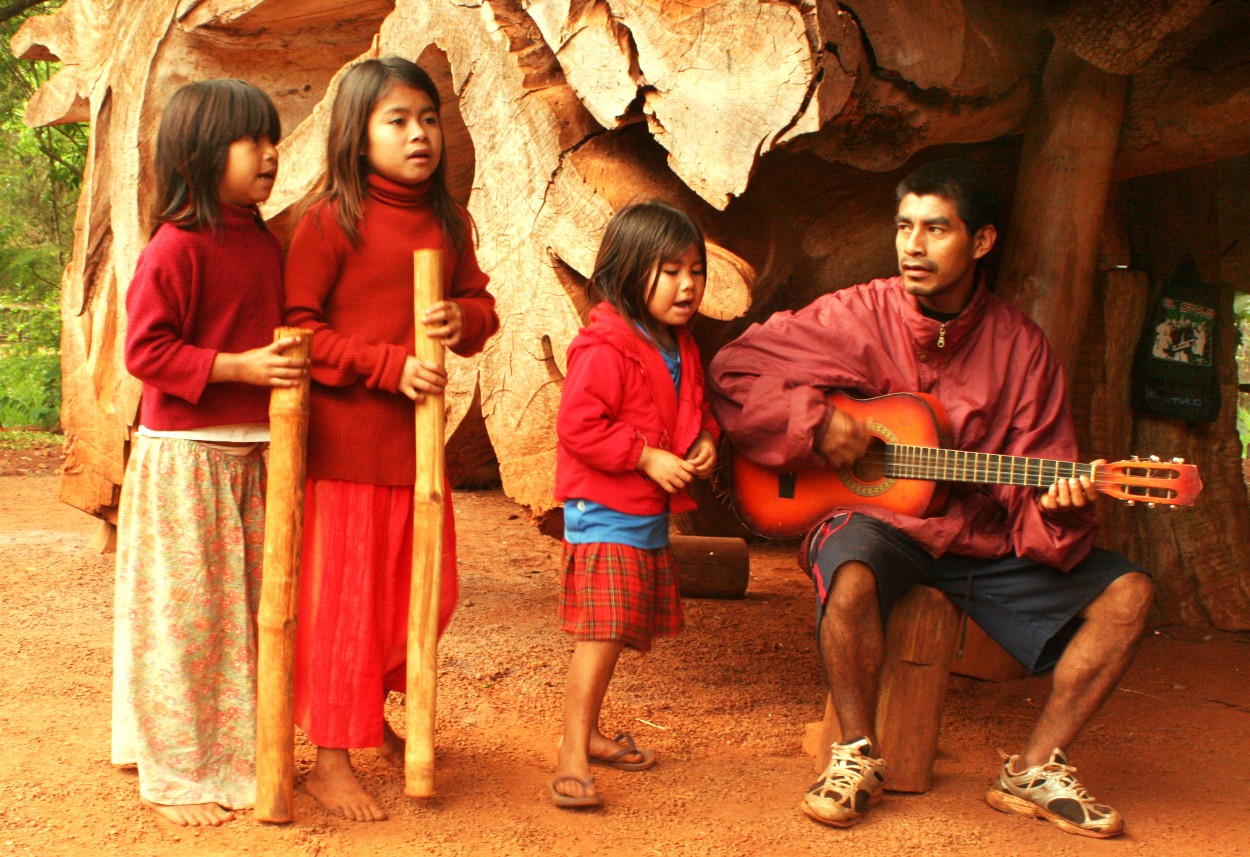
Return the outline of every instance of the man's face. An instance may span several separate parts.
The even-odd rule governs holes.
[[[941,196],[908,194],[900,201],[896,221],[896,246],[900,269],[906,290],[915,296],[922,305],[937,312],[959,313],[970,300],[975,287],[976,262],[990,251],[996,238],[996,228],[989,224],[970,236],[953,200]]]

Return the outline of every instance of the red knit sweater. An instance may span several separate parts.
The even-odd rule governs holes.
[[[269,344],[282,317],[282,256],[279,241],[261,225],[257,210],[221,203],[224,232],[180,228],[163,223],[142,252],[126,296],[128,322],[125,346],[126,369],[143,383],[139,422],[148,428],[165,431],[268,421],[269,388],[239,383],[207,383],[217,353],[239,353]]]
[[[471,245],[457,253],[444,235],[432,207],[427,202],[429,185],[405,186],[371,174],[358,245],[353,247],[335,220],[331,204],[316,204],[297,226],[288,257],[286,276],[286,323],[313,330],[313,377],[307,465],[308,477],[391,485],[411,485],[415,478],[414,403],[397,390],[405,360],[414,353],[413,250],[424,248],[444,248],[445,294],[463,310],[463,334],[454,351],[463,357],[479,352],[499,327],[493,298],[486,290],[488,278],[480,269]]]

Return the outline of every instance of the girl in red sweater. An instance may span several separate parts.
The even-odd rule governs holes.
[[[405,59],[385,58],[362,61],[344,75],[332,107],[324,188],[296,230],[286,266],[287,323],[314,330],[303,557],[296,651],[295,710],[297,722],[318,748],[315,765],[304,784],[330,813],[358,821],[381,820],[386,814],[356,780],[347,750],[377,746],[384,757],[402,767],[403,742],[385,721],[386,691],[406,689],[406,638],[412,550],[412,504],[415,475],[414,403],[427,394],[440,394],[448,382],[444,369],[414,358],[416,334],[436,339],[462,357],[479,352],[498,326],[493,299],[475,257],[468,212],[452,200],[447,189],[438,91],[425,71]],[[446,298],[413,318],[413,250],[443,248]],[[450,491],[446,489],[439,631],[448,621],[457,599],[455,538]]]
[[[276,174],[280,122],[271,101],[257,88],[239,80],[211,80],[181,87],[165,107],[156,141],[154,235],[142,253],[127,293],[126,367],[143,384],[138,427],[133,438],[119,506],[115,622],[112,758],[115,764],[137,764],[141,799],[180,826],[218,825],[232,818],[230,810],[254,804],[256,617],[262,563],[265,468],[262,452],[268,437],[268,387],[295,385],[308,367],[280,353],[296,340],[271,341],[282,316],[281,246],[261,221],[256,205],[269,197]]]
[[[668,540],[669,513],[695,507],[685,488],[696,476],[707,477],[715,465],[718,430],[703,397],[703,372],[698,350],[687,326],[699,307],[705,288],[706,250],[702,233],[685,214],[657,201],[624,208],[608,223],[588,288],[602,302],[591,312],[591,322],[571,344],[559,411],[556,492],[564,504],[565,535],[561,625],[575,640],[566,686],[563,735],[549,795],[557,807],[588,807],[602,804],[589,769],[592,763],[635,772],[655,764],[653,752],[638,749],[628,733],[609,738],[598,727],[601,706],[621,651],[626,646],[646,652],[655,636],[674,636],[684,627],[679,588]]]

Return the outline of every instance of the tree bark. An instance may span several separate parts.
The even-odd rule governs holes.
[[[1070,377],[1090,305],[1099,237],[1109,189],[1127,83],[1123,77],[1099,71],[1060,45],[1056,45],[1048,62],[1041,91],[1026,133],[1014,203],[996,286],[997,291],[1041,326]]]
[[[894,185],[916,162],[956,154],[979,160],[1010,190],[1018,177],[1016,213],[1003,286],[1045,327],[1071,367],[1077,332],[1067,319],[1092,315],[1093,248],[1109,180],[1250,152],[1245,2],[1211,4],[1196,15],[1191,0],[1085,0],[1040,9],[1032,0],[871,0],[801,4],[706,0],[684,5],[635,0],[503,0],[485,5],[413,0],[69,0],[52,15],[30,19],[12,41],[20,56],[61,58],[65,64],[28,104],[28,122],[48,124],[87,118],[93,128],[71,259],[62,290],[64,409],[68,464],[59,489],[68,502],[106,519],[113,518],[140,387],[124,369],[125,291],[151,226],[147,167],[160,108],[178,83],[215,76],[245,77],[272,95],[284,126],[278,185],[263,210],[277,236],[287,238],[302,204],[320,180],[329,109],[342,71],[358,57],[392,53],[415,59],[432,74],[441,92],[449,183],[475,217],[479,262],[490,277],[504,326],[480,356],[448,360],[447,463],[452,478],[486,483],[496,471],[508,495],[540,516],[553,509],[554,426],[567,350],[588,309],[584,288],[602,231],[614,211],[636,199],[662,198],[687,210],[710,238],[712,262],[704,313],[692,326],[706,359],[745,326],[775,311],[797,309],[824,292],[894,272],[890,235]],[[1132,70],[1127,113],[1119,130],[1125,82],[1101,69]],[[1232,424],[1221,422],[1217,442],[1232,446]],[[1018,135],[1030,125],[1023,154]]]

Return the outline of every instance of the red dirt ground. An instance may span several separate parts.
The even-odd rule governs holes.
[[[198,831],[172,827],[138,804],[135,773],[108,764],[112,558],[85,549],[96,522],[55,500],[55,453],[7,453],[0,457],[0,656],[6,664],[0,719],[0,853],[26,855],[405,855],[603,855],[609,857],[868,854],[873,855],[1250,855],[1250,768],[1244,762],[1250,725],[1250,636],[1180,628],[1154,628],[1128,676],[1070,754],[1090,790],[1125,813],[1128,834],[1106,843],[1068,835],[1044,824],[996,813],[981,798],[997,764],[996,747],[1017,748],[1047,691],[1045,679],[994,684],[954,676],[946,708],[934,786],[925,796],[892,795],[854,830],[840,831],[815,825],[796,808],[802,791],[816,776],[801,748],[803,725],[820,717],[823,701],[808,585],[793,565],[791,546],[753,547],[749,596],[743,601],[687,601],[687,633],[645,657],[624,657],[605,706],[605,729],[630,731],[662,761],[645,774],[601,771],[597,780],[609,806],[598,812],[577,814],[552,808],[544,790],[552,769],[569,643],[555,628],[557,543],[537,533],[526,513],[497,491],[456,494],[461,544],[462,603],[442,645],[437,745],[439,798],[419,802],[402,797],[402,776],[366,750],[355,757],[364,780],[392,817],[383,823],[355,824],[327,816],[297,782],[294,824],[266,826],[246,812],[224,828]],[[310,765],[311,747],[297,746],[299,775]],[[391,721],[402,728],[402,701],[391,699]]]

